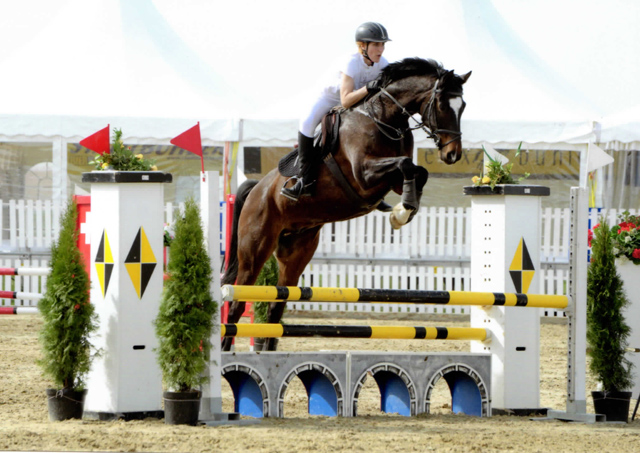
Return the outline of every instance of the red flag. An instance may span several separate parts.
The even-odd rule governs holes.
[[[81,146],[83,146],[99,154],[110,153],[110,134],[109,129],[110,125],[107,125],[107,127],[87,137],[79,142]]]
[[[193,153],[201,157],[201,163],[203,182],[204,180],[204,164],[200,129],[199,122],[194,126],[171,140],[170,143]]]
[[[170,139],[170,143],[193,153],[202,157],[203,155],[202,149],[200,127],[198,122],[195,126],[189,129],[171,140]]]

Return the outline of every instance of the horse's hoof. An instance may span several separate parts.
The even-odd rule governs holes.
[[[402,224],[399,223],[393,213],[389,216],[390,223],[393,229],[397,230],[401,228]]]
[[[409,221],[417,211],[417,209],[407,209],[403,203],[398,203],[393,209],[392,213],[390,215],[390,221],[391,225],[394,229],[398,229],[402,226],[408,223]]]

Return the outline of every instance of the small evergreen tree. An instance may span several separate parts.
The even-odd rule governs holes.
[[[209,257],[204,244],[204,234],[201,224],[199,207],[190,199],[185,202],[184,216],[175,223],[175,236],[171,244],[168,271],[170,278],[166,281],[158,316],[154,323],[159,345],[157,349],[158,361],[163,374],[165,384],[170,390],[181,392],[195,390],[208,379],[203,373],[210,359],[211,344],[210,339],[213,327],[213,317],[217,311],[217,304],[213,299],[210,292],[212,273]]]
[[[37,361],[43,369],[44,375],[50,377],[59,389],[82,390],[85,384],[84,379],[90,368],[91,348],[88,338],[90,333],[97,329],[97,316],[94,312],[94,307],[89,302],[90,280],[85,268],[81,253],[77,244],[78,234],[76,230],[77,208],[75,201],[70,201],[63,215],[58,240],[51,246],[51,272],[47,280],[45,293],[38,306],[43,318],[43,326],[39,336],[43,351],[43,357]]]
[[[271,255],[263,267],[255,284],[259,286],[276,286],[278,281],[279,269],[275,256]],[[269,304],[269,302],[263,302],[259,301],[253,303],[254,319],[254,323],[266,323]]]
[[[600,225],[594,229],[591,259],[588,271],[587,296],[587,339],[590,349],[590,370],[602,384],[604,391],[624,391],[631,387],[632,383],[631,374],[631,363],[625,358],[625,350],[630,329],[626,323],[622,312],[625,306],[629,303],[624,291],[623,283],[616,269],[612,242],[609,233],[609,227],[605,221],[601,221]]]

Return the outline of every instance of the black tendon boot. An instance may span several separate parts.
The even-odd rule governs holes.
[[[291,188],[284,187],[280,190],[282,195],[294,201],[298,200],[300,196],[306,196],[311,195],[316,181],[318,160],[313,144],[313,138],[308,137],[299,132],[298,135],[298,157],[300,164],[300,170],[298,176],[290,179],[296,179],[295,183]],[[284,184],[286,185],[289,180]]]

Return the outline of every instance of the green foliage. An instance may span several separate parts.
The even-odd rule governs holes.
[[[516,180],[511,175],[513,163],[509,163],[505,164],[491,157],[483,146],[483,149],[485,154],[489,160],[489,162],[484,169],[484,174],[482,177],[474,176],[472,180],[475,186],[489,185],[493,191],[497,184],[517,184],[531,175],[527,172],[521,177]],[[522,143],[520,143],[516,151],[516,157],[520,155]]]
[[[111,148],[110,152],[99,155],[92,161],[88,163],[93,166],[98,170],[131,171],[157,171],[153,160],[145,159],[142,154],[134,155],[130,148],[124,145],[122,139],[122,133],[121,129],[114,129],[115,136]]]
[[[83,390],[84,380],[90,368],[91,356],[91,348],[88,338],[90,333],[97,329],[97,316],[94,312],[94,307],[89,301],[90,280],[85,268],[81,253],[77,245],[78,234],[76,230],[77,208],[76,203],[70,200],[63,215],[58,240],[51,246],[51,273],[47,280],[45,293],[38,306],[43,318],[43,325],[39,337],[44,356],[37,362],[42,367],[44,375],[50,377],[59,389]]]
[[[625,391],[632,385],[631,372],[632,364],[625,358],[625,350],[630,329],[626,323],[622,311],[625,306],[629,303],[624,291],[623,283],[616,269],[613,246],[606,221],[602,220],[600,226],[595,229],[592,245],[591,261],[588,271],[587,294],[587,340],[589,345],[591,358],[590,369],[602,384],[605,391]]]
[[[256,282],[256,285],[263,286],[276,286],[278,282],[279,269],[275,256],[271,255],[265,264],[260,273]],[[267,323],[267,315],[269,304],[269,302],[253,302],[254,319],[254,323]]]
[[[166,386],[173,391],[183,391],[194,390],[209,379],[202,374],[210,360],[211,343],[210,339],[213,327],[213,317],[217,312],[218,307],[210,292],[212,273],[209,257],[204,245],[204,234],[201,224],[199,207],[190,198],[185,204],[184,217],[175,222],[175,236],[171,244],[168,271],[170,278],[166,281],[158,316],[154,323],[160,346],[156,349],[158,362],[162,371]]]

